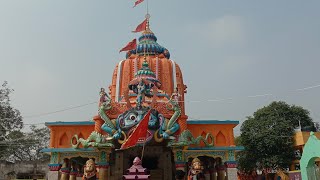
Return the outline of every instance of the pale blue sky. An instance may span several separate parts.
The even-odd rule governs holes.
[[[315,0],[305,1],[290,0],[284,1],[273,0],[263,1],[223,1],[203,0],[199,1],[183,0],[149,0],[151,19],[151,28],[158,38],[158,43],[170,50],[171,56],[180,66],[184,75],[184,81],[188,88],[186,108],[190,119],[244,120],[255,111],[275,100],[281,100],[304,107],[310,111],[314,121],[320,121],[320,87],[297,92],[296,89],[320,85],[320,34],[320,1]],[[7,80],[11,88],[15,89],[12,99],[13,105],[20,110],[23,116],[40,114],[97,101],[100,87],[109,87],[113,70],[116,64],[125,57],[124,53],[118,53],[119,49],[139,34],[130,33],[143,19],[145,14],[145,3],[133,9],[133,0],[97,0],[93,1],[75,0],[56,0],[52,1],[38,0],[1,0],[0,5],[0,82]],[[49,115],[24,119],[24,123],[41,123],[53,121],[77,121],[90,120],[97,112],[97,103],[87,106]],[[258,97],[247,97],[262,94],[273,94],[268,96]],[[207,100],[225,99],[221,101],[209,101]]]

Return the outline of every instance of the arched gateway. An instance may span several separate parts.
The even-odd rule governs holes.
[[[201,166],[200,170],[206,178],[213,179],[224,179],[226,175],[231,179],[236,179],[236,152],[244,148],[235,146],[233,128],[240,122],[231,120],[222,121],[216,120],[188,120],[185,110],[185,95],[187,86],[183,82],[182,73],[177,63],[170,59],[170,54],[168,50],[157,43],[157,38],[149,27],[149,20],[147,17],[147,25],[145,30],[139,38],[139,42],[135,48],[127,52],[126,59],[121,61],[116,65],[112,78],[112,83],[109,87],[110,94],[102,87],[100,93],[99,114],[93,118],[94,122],[57,122],[45,123],[51,130],[50,148],[42,150],[52,156],[49,166],[49,179],[73,179],[82,176],[85,161],[90,158],[94,160],[98,170],[97,175],[99,179],[121,179],[125,172],[132,164],[133,159],[138,156],[142,158],[142,166],[150,170],[151,179],[184,179],[192,167],[192,162]]]

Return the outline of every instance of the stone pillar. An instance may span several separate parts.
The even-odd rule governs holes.
[[[211,175],[209,170],[208,169],[204,171],[204,174],[205,180],[211,180]]]
[[[217,173],[216,172],[217,176],[217,180],[227,180],[226,175],[226,169],[225,165],[222,161],[222,158],[218,157],[216,159],[216,164],[215,168]],[[231,178],[230,180],[232,180]]]
[[[124,163],[123,165],[124,157],[123,151],[118,151],[116,152],[115,163],[115,170],[113,176],[114,174],[114,179],[121,179],[123,175]]]
[[[227,178],[230,180],[237,179],[237,162],[235,161],[227,161],[226,163],[225,161],[226,168]]]
[[[181,148],[175,148],[172,150],[174,155],[175,167],[176,170],[175,175],[177,180],[178,180],[182,179],[181,180],[185,179],[186,175],[186,164],[183,151],[183,148],[179,147]]]
[[[61,164],[48,164],[49,168],[48,175],[47,173],[48,180],[55,180],[59,179],[59,171],[61,167]]]
[[[83,174],[79,172],[78,173],[76,176],[76,180],[82,180]]]
[[[217,180],[227,180],[226,175],[226,171],[224,166],[223,165],[218,168],[217,169]],[[231,178],[230,180],[232,180]]]
[[[64,161],[64,162],[60,170],[61,174],[61,176],[60,180],[69,180],[70,169],[69,166],[69,159],[65,158]]]
[[[78,172],[77,168],[75,163],[72,163],[71,170],[69,178],[69,180],[76,180],[76,179]]]
[[[78,172],[76,171],[71,171],[70,173],[69,180],[76,180],[76,179]]]
[[[217,172],[215,168],[212,168],[208,171],[210,171],[210,180],[217,180]]]
[[[99,180],[107,180],[109,179],[108,172],[109,164],[107,163],[97,163],[98,172]]]
[[[109,174],[109,162],[111,150],[109,149],[103,149],[105,150],[101,150],[99,154],[99,159],[97,160],[96,158],[96,165],[98,172],[97,176],[99,177],[99,180],[105,180],[110,179]]]

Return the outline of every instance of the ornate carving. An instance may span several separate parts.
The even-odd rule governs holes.
[[[61,164],[48,164],[49,170],[52,171],[59,171],[61,167]]]
[[[51,153],[50,164],[58,164],[59,160],[59,153],[57,152],[53,152]]]
[[[225,166],[228,168],[237,168],[237,162],[225,162]]]
[[[212,134],[211,133],[207,133],[205,139],[203,136],[199,136],[196,138],[194,138],[192,134],[189,130],[184,130],[180,135],[178,140],[176,141],[172,141],[168,143],[168,146],[173,146],[171,147],[178,146],[183,146],[196,145],[200,145],[201,140],[203,143],[204,141],[205,146],[210,147],[212,147],[214,143]],[[209,143],[210,142],[212,143]]]
[[[127,110],[128,110],[126,106],[126,105],[114,102],[113,100],[111,103],[111,106],[112,108],[105,112],[110,118],[115,118],[120,114]]]
[[[182,151],[177,151],[176,153],[176,157],[177,161],[183,161],[183,155]]]
[[[215,158],[217,157],[221,157],[222,159],[226,159],[226,152],[224,151],[184,151],[184,155],[185,159],[191,158],[189,157],[195,158],[199,156],[207,156]]]
[[[228,153],[228,160],[233,161],[235,160],[235,155],[234,150],[229,150]]]
[[[62,159],[67,158],[71,159],[69,158],[81,156],[82,157],[86,157],[90,158],[99,159],[99,152],[95,151],[94,152],[90,151],[84,151],[86,152],[81,151],[83,152],[69,152],[61,153],[60,158]]]
[[[71,144],[73,148],[79,148],[80,144],[82,144],[84,148],[88,148],[89,146],[102,148],[107,147],[114,147],[114,145],[109,141],[107,141],[107,137],[109,136],[103,135],[95,131],[93,131],[87,139],[80,138],[79,139],[77,134],[75,135],[71,138]],[[73,143],[75,140],[75,144]]]
[[[108,162],[108,155],[106,151],[100,151],[100,160],[99,164],[100,162],[103,163]]]

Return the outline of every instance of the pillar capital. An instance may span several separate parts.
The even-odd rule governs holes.
[[[107,162],[97,162],[96,165],[96,167],[100,169],[100,168],[103,169],[108,169],[109,167],[109,163]]]
[[[237,162],[235,161],[226,161],[225,164],[227,176],[228,179],[237,179]]]
[[[76,170],[72,170],[71,172],[70,170],[70,175],[74,175],[74,176],[78,175],[78,171]]]
[[[186,163],[184,162],[178,161],[174,163],[176,164],[175,165],[176,169],[180,169],[184,171],[185,171],[184,168],[185,170]]]
[[[96,165],[97,170],[98,168],[99,174],[99,179],[103,179],[105,180],[109,179],[109,172],[108,174],[109,163],[107,162],[97,162]]]
[[[70,172],[70,168],[66,167],[67,168],[61,168],[60,171],[62,174],[69,174]]]
[[[237,168],[237,164],[239,164],[235,161],[226,161],[225,164],[226,168]]]
[[[48,164],[49,170],[52,171],[59,171],[62,165],[60,164]]]

